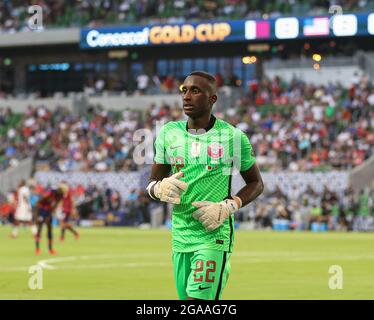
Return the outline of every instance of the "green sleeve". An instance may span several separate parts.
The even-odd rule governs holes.
[[[235,162],[239,171],[245,171],[251,168],[252,166],[256,161],[253,149],[246,134],[240,130],[238,128],[237,130],[237,135],[239,135],[238,139],[237,137],[238,143],[240,139],[240,150],[237,151],[239,152],[235,152],[234,157],[236,157],[240,156],[241,157],[237,158]]]
[[[154,162],[160,164],[170,164],[170,160],[167,154],[166,147],[166,133],[165,124],[160,130],[156,138],[155,143],[155,151]]]

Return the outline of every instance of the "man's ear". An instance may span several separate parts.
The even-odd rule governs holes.
[[[212,105],[217,101],[217,95],[213,95],[209,97],[209,100]]]

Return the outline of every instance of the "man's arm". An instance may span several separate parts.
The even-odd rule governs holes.
[[[155,162],[152,167],[150,181],[146,189],[149,195],[152,199],[175,204],[180,204],[181,200],[181,194],[186,191],[188,186],[186,182],[179,180],[183,177],[184,173],[180,171],[170,176],[168,176],[171,170],[170,160],[166,150],[166,144],[165,138],[167,129],[165,124],[161,129],[155,141],[155,155],[154,160]]]
[[[241,171],[240,173],[246,184],[241,190],[235,195],[240,198],[242,202],[242,207],[248,204],[257,198],[264,190],[264,186],[262,178],[258,167],[256,163],[254,163],[251,168],[245,171]]]
[[[155,163],[152,165],[151,174],[149,178],[149,182],[154,181],[154,180],[159,181],[168,176],[171,170],[171,165],[169,164],[161,164]]]
[[[153,163],[151,170],[151,173],[149,179],[149,184],[153,181],[160,181],[168,176],[171,170],[171,165],[169,164],[163,164]],[[151,198],[155,199],[157,198],[154,193],[154,189],[155,185],[154,183],[150,189],[149,187],[148,194],[149,194]]]

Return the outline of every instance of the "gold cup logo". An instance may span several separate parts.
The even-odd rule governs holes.
[[[219,23],[204,23],[200,24],[195,27],[189,24],[183,25],[174,25],[156,26],[151,28],[149,37],[152,44],[156,44],[189,43],[195,40],[202,42],[206,42],[223,41],[231,32],[231,28],[229,24],[224,22]]]

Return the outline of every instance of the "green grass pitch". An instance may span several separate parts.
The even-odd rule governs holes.
[[[81,239],[75,240],[68,232],[65,242],[59,243],[57,235],[59,230],[55,229],[55,247],[59,253],[55,256],[51,256],[47,253],[45,231],[41,243],[42,254],[38,256],[34,255],[34,244],[29,230],[21,230],[18,239],[8,238],[11,228],[7,226],[0,226],[0,299],[122,299],[126,300],[139,299],[177,299],[174,283],[171,256],[171,234],[169,230],[143,230],[128,228],[104,228],[80,229]],[[235,246],[231,261],[232,268],[227,286],[223,293],[223,299],[374,299],[374,233],[325,233],[246,231],[238,230],[235,234]],[[43,265],[43,290],[31,290],[28,285],[30,276],[29,267],[36,264]],[[343,271],[343,288],[334,290],[329,289],[329,268],[333,265],[340,265]]]

